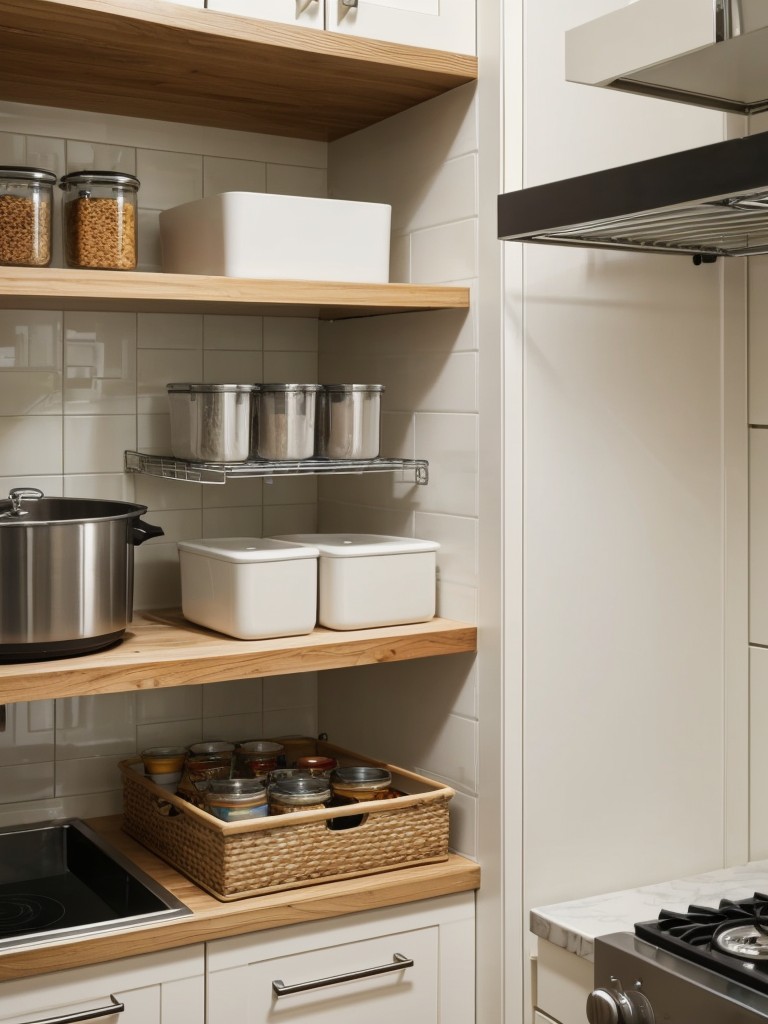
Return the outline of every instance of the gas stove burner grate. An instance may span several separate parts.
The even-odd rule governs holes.
[[[16,893],[0,895],[0,935],[14,935],[25,932],[50,929],[65,916],[66,911],[64,905],[58,900],[39,894],[20,892]]]
[[[691,945],[698,946],[709,946],[714,942],[716,931],[724,925],[751,924],[758,933],[768,937],[768,895],[756,893],[750,898],[739,901],[722,899],[717,907],[691,905],[686,913],[666,910],[662,910],[656,923],[660,931]]]

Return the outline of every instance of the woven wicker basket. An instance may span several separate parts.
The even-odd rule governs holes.
[[[290,757],[313,753],[330,754],[341,764],[372,764],[390,769],[395,787],[408,795],[331,809],[298,812],[234,823],[224,822],[154,784],[140,773],[141,759],[131,758],[120,763],[124,787],[124,831],[223,902],[232,900],[448,859],[448,802],[454,794],[450,788],[414,773],[315,740],[288,740]],[[328,829],[328,820],[351,815],[364,817],[358,826],[340,830]]]

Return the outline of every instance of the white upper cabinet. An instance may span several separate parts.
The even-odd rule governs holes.
[[[207,0],[205,5],[209,10],[295,25],[307,28],[323,29],[325,25],[325,8],[326,0]]]
[[[333,32],[465,54],[476,54],[475,0],[326,0],[326,27]]]

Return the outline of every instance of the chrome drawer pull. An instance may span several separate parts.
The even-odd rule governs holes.
[[[111,1005],[60,1016],[27,1022],[27,1024],[75,1024],[78,1022],[86,1021],[122,1012],[125,1010],[125,1005],[117,1000],[114,995],[110,995]]]
[[[285,985],[282,980],[273,980],[272,985],[273,991],[277,997],[303,992],[362,979],[406,969],[414,966],[414,961],[399,953],[394,953],[392,963],[312,981],[290,985]],[[48,1022],[35,1022],[35,1024],[48,1024]]]

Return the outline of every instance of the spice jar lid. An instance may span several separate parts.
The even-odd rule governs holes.
[[[266,789],[258,780],[242,779],[226,779],[220,780],[212,779],[209,783],[205,793],[205,799],[207,803],[216,803],[223,800],[229,803],[256,803],[266,801]]]
[[[183,383],[170,383],[165,386],[168,393],[188,393],[192,392],[199,393],[249,393],[254,390],[252,385],[236,384]]]
[[[46,169],[30,167],[16,166],[2,166],[0,169],[0,179],[11,179],[28,182],[34,182],[42,184],[55,184],[57,177],[55,173]]]
[[[377,384],[325,384],[321,387],[328,392],[337,392],[346,393],[361,392],[380,393],[385,390],[385,385]]]
[[[348,766],[335,769],[331,774],[331,782],[352,789],[362,789],[373,790],[390,788],[391,782],[391,774],[388,770],[371,766]]]
[[[331,798],[331,793],[327,780],[315,777],[297,777],[289,779],[281,779],[273,783],[269,788],[270,798],[278,802],[297,806],[321,803]]]
[[[235,748],[235,744],[225,741],[205,741],[190,745],[188,749],[191,754],[218,754],[232,752]]]
[[[67,173],[59,180],[59,187],[65,189],[68,185],[95,184],[104,184],[121,186],[137,190],[140,186],[140,180],[135,176],[127,173],[110,171],[88,170]]]
[[[284,752],[284,746],[278,742],[266,740],[246,740],[238,743],[237,748],[240,753],[262,754],[275,756]]]

